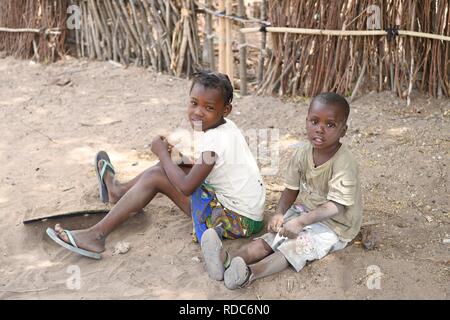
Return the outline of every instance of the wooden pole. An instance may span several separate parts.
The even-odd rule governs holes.
[[[226,47],[225,43],[226,39],[225,40],[226,34],[225,19],[223,18],[219,18],[219,66],[218,71],[222,73],[226,73]],[[218,8],[221,12],[225,10],[225,0],[219,0],[219,4]]]
[[[232,50],[232,21],[228,19],[225,21],[226,29],[226,72],[232,84],[234,83],[234,58]],[[226,0],[226,15],[231,15],[232,13],[232,0]]]
[[[240,46],[239,50],[240,58],[239,64],[240,88],[240,92],[241,96],[243,96],[247,95],[247,86],[246,63],[247,60],[246,55],[246,39],[245,34],[241,33],[239,33],[239,38]],[[238,14],[240,18],[244,18],[245,16],[245,9],[244,0],[239,0]]]
[[[407,95],[407,107],[409,107],[411,102],[411,101],[410,97],[413,85],[414,79],[414,56],[415,52],[414,47],[414,40],[412,36],[410,39],[410,53],[411,57],[410,64],[410,68],[409,81]],[[410,27],[412,31],[414,29],[415,15],[415,2],[411,0],[412,10],[411,23]]]
[[[183,36],[182,41],[180,46],[179,57],[178,65],[176,70],[176,74],[179,78],[180,77],[183,70],[184,58],[185,60],[187,45],[188,47],[189,27],[189,20],[188,22],[189,11],[186,7],[188,6],[184,7],[183,7],[181,12],[183,27]],[[190,70],[187,70],[187,75],[189,71]]]
[[[80,35],[81,54],[81,57],[85,58],[84,57],[88,54],[86,53],[85,52],[85,48],[87,44],[85,34],[85,29],[88,27],[84,24],[84,20],[83,17],[85,13],[84,13],[82,4],[80,3],[81,14],[82,24],[81,22]],[[87,49],[86,50],[87,52]]]
[[[0,27],[0,32],[20,33],[40,33],[41,31],[40,29],[28,28],[12,28]],[[59,28],[52,28],[45,30],[45,34],[57,35],[61,34],[61,32]]]
[[[170,15],[170,0],[167,0],[166,3],[166,25],[167,31],[169,35],[171,34],[171,30]]]
[[[96,58],[98,60],[103,60],[103,56],[102,51],[100,46],[100,42],[98,38],[98,34],[96,24],[93,17],[93,13],[90,7],[90,6],[91,1],[86,3],[88,15],[89,27],[88,31],[90,31],[92,41],[95,51],[93,50],[94,54],[95,53],[92,57],[92,58]]]
[[[333,30],[311,29],[299,28],[277,27],[267,27],[265,31],[272,33],[293,33],[297,34],[318,35],[343,36],[366,36],[387,35],[387,32],[383,30]],[[420,32],[410,31],[398,30],[398,36],[407,36],[423,38],[446,41],[450,41],[450,36],[440,35]],[[253,27],[249,28],[244,28],[240,29],[240,32],[245,33],[254,33],[260,31],[260,27]]]
[[[88,1],[88,6],[91,13],[92,11],[93,24],[97,26],[97,30],[99,31],[96,35],[96,41],[98,41],[101,49],[102,47],[104,52],[101,52],[102,56],[98,58],[105,58],[106,55],[108,60],[112,58],[112,52],[111,48],[110,41],[109,31],[106,25],[102,24],[107,21],[102,17],[100,15],[101,10],[98,10],[97,3],[93,1]]]
[[[365,74],[367,65],[367,61],[365,59],[359,76],[353,91],[352,92],[349,102],[353,102],[360,87],[363,81]]]
[[[95,57],[94,44],[92,41],[91,33],[90,31],[92,27],[88,22],[89,11],[88,10],[88,6],[86,2],[81,2],[82,8],[82,12],[83,12],[82,16],[84,20],[83,22],[84,32],[85,30],[86,42],[88,51],[89,59],[94,59]]]
[[[258,85],[259,87],[262,83],[264,74],[264,57],[266,49],[266,36],[267,38],[266,32],[262,32],[261,35],[261,46],[259,59],[258,74]],[[261,3],[261,20],[265,21],[266,19],[266,0],[262,0]]]
[[[134,21],[136,31],[137,35],[137,41],[141,48],[141,54],[142,64],[145,68],[146,67],[148,66],[145,41],[142,19],[141,21],[139,21],[137,11],[135,5],[133,1],[130,1],[131,12],[132,16],[132,21]]]
[[[207,50],[208,60],[210,69],[213,71],[215,70],[215,60],[214,41],[212,35],[212,15],[208,13],[205,13],[205,32],[204,39]],[[207,3],[208,7],[212,7],[212,0],[208,0]]]
[[[390,53],[390,62],[389,66],[390,84],[391,90],[394,94],[395,93],[395,89],[394,72],[394,63],[392,61],[393,57],[392,50]]]
[[[75,28],[74,32],[75,34],[76,49],[77,51],[77,57],[80,58],[82,57],[81,53],[80,42],[80,32],[79,28]],[[73,6],[74,3],[74,0],[70,0],[70,2]]]

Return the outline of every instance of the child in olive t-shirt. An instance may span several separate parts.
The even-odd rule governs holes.
[[[285,180],[285,189],[281,196],[276,213],[269,222],[268,233],[233,252],[226,252],[213,230],[208,230],[209,241],[216,239],[218,253],[224,263],[224,281],[227,288],[234,289],[245,286],[260,278],[282,271],[291,265],[299,272],[307,262],[323,258],[330,252],[344,248],[359,232],[362,219],[362,205],[358,166],[347,147],[340,142],[340,138],[344,137],[347,129],[346,123],[349,113],[349,106],[344,97],[334,93],[322,93],[314,98],[311,102],[306,121],[307,136],[309,141],[298,147],[287,168]],[[294,204],[298,200],[298,204]]]

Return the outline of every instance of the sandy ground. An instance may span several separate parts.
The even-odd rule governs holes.
[[[45,234],[45,229],[59,221],[69,228],[85,228],[100,220],[102,214],[49,220],[24,225],[22,221],[31,215],[47,214],[66,209],[87,209],[99,206],[97,183],[93,163],[94,154],[101,149],[108,151],[121,179],[127,180],[157,161],[147,147],[156,133],[176,128],[183,123],[189,81],[132,67],[124,69],[105,62],[90,62],[71,59],[47,66],[8,58],[0,60],[0,213],[0,299],[339,299],[450,299],[449,244],[444,241],[450,238],[448,173],[449,163],[449,100],[415,96],[410,108],[389,93],[370,93],[354,101],[346,140],[360,163],[364,196],[364,222],[379,239],[375,250],[366,250],[358,240],[341,251],[308,265],[298,274],[291,269],[256,282],[247,289],[229,291],[219,282],[211,281],[205,272],[198,245],[191,242],[191,221],[163,196],[147,206],[144,213],[136,215],[110,236],[102,260],[95,261],[71,253],[54,244]],[[294,143],[304,139],[304,122],[308,101],[301,98],[285,101],[270,97],[249,96],[236,99],[231,117],[243,130],[279,129],[280,145],[279,171],[274,175],[264,177],[268,186],[266,220],[273,214],[286,164],[292,152]],[[129,242],[132,249],[125,254],[113,255],[114,246],[121,240]],[[376,266],[382,274],[378,284],[368,270],[368,266]],[[225,247],[235,248],[249,240],[225,241]],[[79,270],[80,282],[75,281]]]

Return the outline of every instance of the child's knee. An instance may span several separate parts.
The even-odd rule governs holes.
[[[264,240],[262,239],[256,239],[253,241],[255,241],[258,251],[267,255],[271,254],[273,251],[269,244]]]
[[[164,176],[165,175],[162,170],[163,169],[159,166],[155,166],[146,170],[142,176],[140,180],[142,184],[149,185],[149,186],[159,182]]]

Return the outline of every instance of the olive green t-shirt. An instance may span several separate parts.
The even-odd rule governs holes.
[[[292,190],[299,190],[299,194],[298,199],[307,211],[311,211],[330,200],[343,205],[345,209],[343,213],[337,215],[320,222],[326,225],[337,234],[341,241],[351,241],[358,233],[360,229],[362,220],[362,200],[361,195],[358,164],[355,160],[346,146],[342,145],[336,153],[327,162],[315,168],[313,158],[313,145],[308,141],[300,146],[295,152],[288,166],[285,179],[285,187]]]

